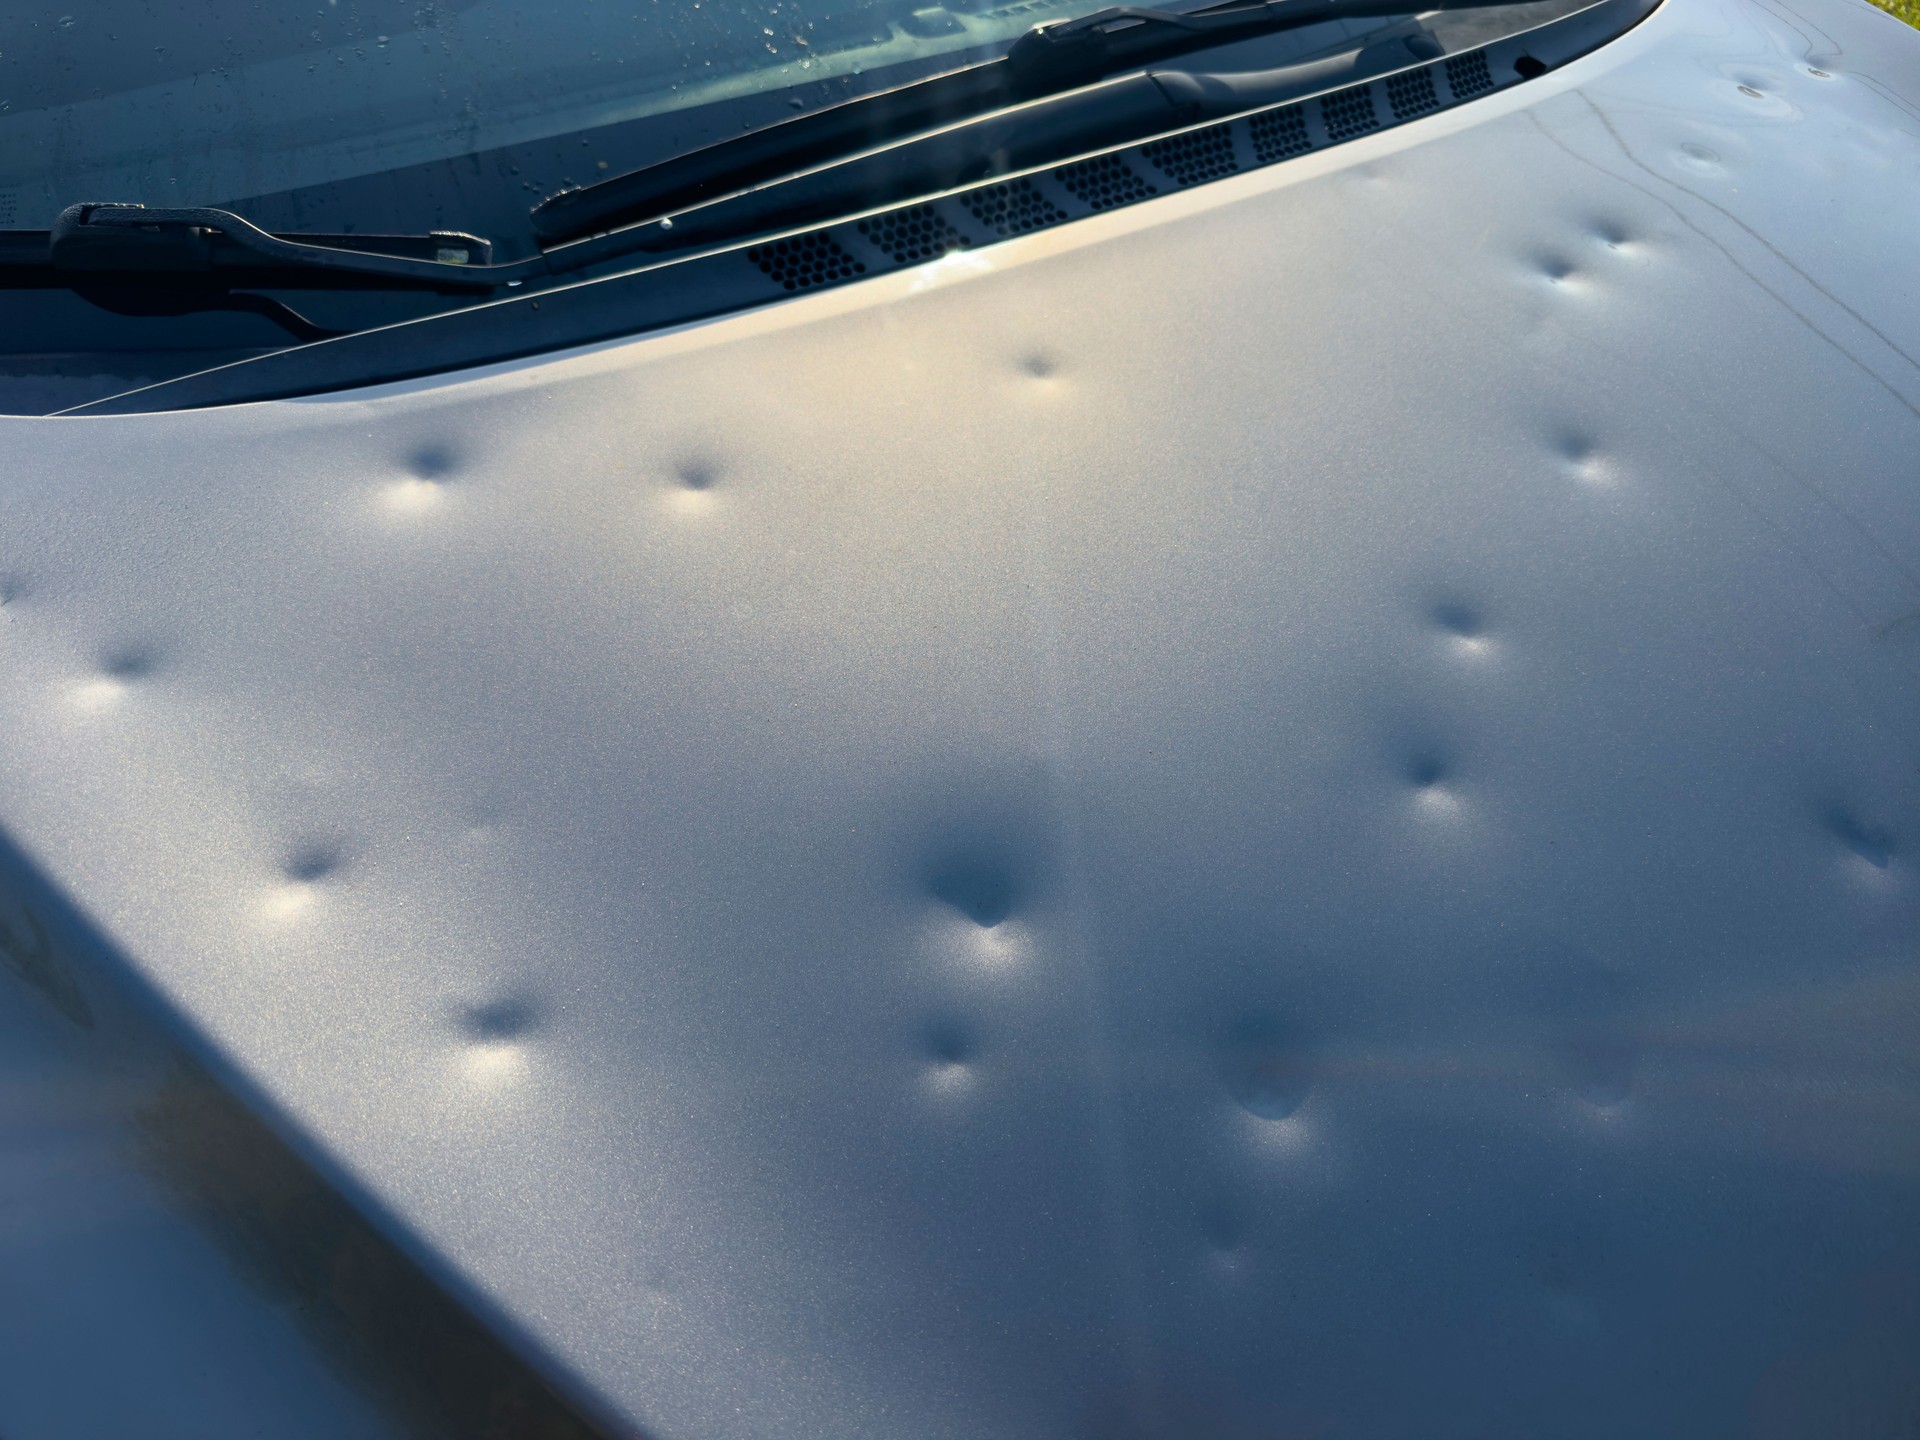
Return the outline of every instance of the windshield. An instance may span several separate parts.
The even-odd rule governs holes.
[[[534,249],[526,212],[545,195],[638,168],[807,111],[997,55],[1032,25],[1099,8],[1088,0],[1012,0],[999,6],[960,0],[323,0],[269,7],[256,0],[111,0],[93,5],[57,0],[53,6],[5,6],[0,45],[0,227],[45,228],[64,206],[90,201],[235,208],[266,229],[369,233],[459,229],[489,236],[507,257]],[[1294,52],[1337,42],[1375,22],[1332,22],[1287,40]]]
[[[44,226],[66,204],[133,199],[151,205],[244,205],[266,227],[373,232],[453,227],[493,232],[511,248],[524,231],[524,212],[547,193],[649,163],[837,100],[997,53],[1033,23],[1089,7],[1074,0],[1024,0],[994,8],[896,0],[412,0],[313,0],[272,8],[251,0],[195,0],[190,4],[57,1],[69,8],[9,7],[0,48],[0,226]]]
[[[750,248],[753,226],[765,232],[938,192],[961,176],[1031,167],[1273,100],[1272,86],[1337,86],[1567,22],[1568,55],[1611,34],[1610,0],[1466,0],[1411,16],[1376,0],[1331,0],[1344,17],[1206,44],[1207,86],[1138,75],[1047,108],[1007,108],[996,61],[1035,26],[1101,10],[1083,0],[306,0],[278,8],[257,0],[106,0],[90,8],[9,8],[0,37],[0,410],[43,414],[294,349],[324,349],[359,384],[408,322],[434,320],[433,330],[406,329],[408,373],[715,315],[800,288],[802,280]],[[815,114],[885,90],[888,115],[935,91],[979,107],[977,127],[938,129],[865,162],[807,171],[820,156],[779,147],[830,130],[848,157],[883,135],[860,106]],[[491,257],[457,277],[392,270],[470,252],[429,231],[485,236]],[[898,243],[818,270],[844,278],[913,259]],[[706,203],[719,220],[647,223],[646,204]],[[1308,143],[1337,143],[1380,122],[1369,101],[1364,125],[1341,110]],[[669,241],[715,262],[648,268],[647,247]],[[1062,219],[1107,202],[1061,190],[1043,213]],[[1414,87],[1380,97],[1396,118],[1425,113]],[[1243,145],[1249,165],[1297,152],[1254,135]],[[1455,102],[1494,88],[1481,55],[1476,83],[1446,82]],[[994,220],[976,215],[941,222],[957,244]],[[311,344],[370,332],[387,338],[349,352]],[[1543,64],[1515,49],[1501,73],[1525,79]],[[623,286],[569,297],[568,284],[616,280]],[[738,233],[749,246],[733,267],[720,252]],[[233,248],[243,226],[269,248]],[[1139,16],[1108,16],[1100,24],[1145,28]],[[204,231],[205,206],[233,213]],[[310,261],[357,252],[349,268]],[[638,184],[637,219],[618,209]],[[848,237],[863,254],[881,241]]]

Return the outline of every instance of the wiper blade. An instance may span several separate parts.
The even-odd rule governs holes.
[[[532,231],[542,245],[555,246],[636,223],[886,141],[1018,102],[1021,98],[1004,60],[996,60],[831,106],[582,187],[560,190],[544,198],[529,212]]]
[[[128,283],[145,279],[198,280],[212,286],[364,284],[445,291],[490,290],[549,270],[542,258],[505,265],[491,265],[491,243],[482,237],[451,231],[408,236],[275,235],[228,211],[210,208],[152,208],[135,204],[84,204],[67,207],[49,230],[0,231],[0,287],[85,285],[109,276]]]
[[[1454,9],[1491,8],[1525,0],[1238,0],[1189,13],[1153,8],[1115,7],[1036,27],[1014,43],[1004,57],[799,116],[635,171],[545,197],[530,213],[534,235],[545,246],[555,246],[660,218],[673,212],[928,130],[1091,84],[1126,71],[1232,42],[1335,20],[1404,17]]]
[[[741,190],[567,248],[590,252],[606,247],[661,254],[704,248],[748,236],[819,223],[1010,174],[1051,165],[1091,150],[1138,142],[1167,132],[1256,110],[1435,58],[1443,51],[1433,35],[1418,28],[1337,55],[1259,71],[1213,74],[1190,69],[1152,67],[952,123]]]

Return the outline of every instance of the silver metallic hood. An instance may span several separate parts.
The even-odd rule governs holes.
[[[96,928],[100,951],[61,983],[139,989],[392,1236],[615,1430],[667,1437],[1865,1434],[1912,1408],[1920,1267],[1920,367],[1920,42],[1853,0],[1674,0],[1617,42],[1536,82],[1332,150],[925,267],[669,334],[378,391],[144,417],[0,420],[0,829]]]

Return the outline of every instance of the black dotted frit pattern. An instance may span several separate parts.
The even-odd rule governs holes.
[[[1447,59],[1445,65],[1448,83],[1455,97],[1464,99],[1479,95],[1494,88],[1485,51],[1476,51]]]
[[[925,204],[911,206],[899,211],[862,220],[857,224],[860,233],[900,265],[914,265],[967,247],[969,242],[930,206]]]
[[[867,269],[825,232],[814,232],[750,247],[746,256],[775,282],[791,292],[852,278]]]
[[[1379,123],[1370,86],[1362,85],[1325,96],[1321,101],[1323,117],[1329,138],[1335,141],[1342,141],[1378,128]]]
[[[1263,165],[1308,151],[1311,146],[1304,113],[1300,107],[1295,106],[1255,114],[1250,121],[1250,130],[1257,162]]]
[[[983,187],[964,196],[965,203],[975,219],[1001,237],[1022,234],[1065,221],[1068,216],[1039,192],[1029,180],[1021,179]]]
[[[1231,126],[1223,124],[1153,142],[1144,147],[1144,154],[1151,163],[1181,186],[1217,179],[1238,171],[1239,163],[1235,156]]]
[[[1390,76],[1385,82],[1388,99],[1395,117],[1404,120],[1437,109],[1440,103],[1436,91],[1431,70],[1423,68]]]
[[[1115,155],[1104,155],[1055,170],[1055,178],[1073,194],[1093,210],[1099,211],[1133,203],[1158,193],[1157,188],[1145,181]]]

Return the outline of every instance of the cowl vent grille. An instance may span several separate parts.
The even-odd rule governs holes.
[[[1321,103],[1324,122],[1329,138],[1334,141],[1346,140],[1378,128],[1379,121],[1374,102],[1371,86],[1359,86],[1324,97]]]
[[[1494,88],[1494,83],[1485,51],[1478,51],[1450,58],[1444,63],[1448,85],[1457,101],[1478,96]]]
[[[914,265],[967,247],[971,243],[931,206],[923,204],[858,222],[859,231],[900,265]]]
[[[1377,79],[1017,176],[1000,179],[740,251],[760,273],[751,283],[797,293],[916,265],[1280,162],[1425,116],[1538,74],[1538,41],[1523,37],[1421,64]]]
[[[1231,126],[1222,124],[1153,142],[1144,147],[1144,155],[1155,167],[1182,187],[1224,177],[1240,169],[1236,156]]]
[[[811,288],[851,278],[865,272],[867,267],[852,256],[825,230],[787,238],[749,248],[746,255],[775,283],[790,291]]]
[[[1074,197],[1096,212],[1136,202],[1158,193],[1157,188],[1144,180],[1123,160],[1114,155],[1104,155],[1055,170],[1055,177]]]
[[[1264,165],[1305,152],[1312,148],[1304,110],[1300,105],[1255,114],[1249,121],[1250,134],[1257,164]]]
[[[1431,70],[1425,68],[1388,77],[1385,83],[1388,100],[1395,118],[1405,120],[1438,109],[1440,104]]]
[[[1020,179],[986,186],[967,193],[962,197],[967,208],[975,220],[1000,238],[1017,235],[1063,222],[1070,217],[1039,192],[1031,180]]]

